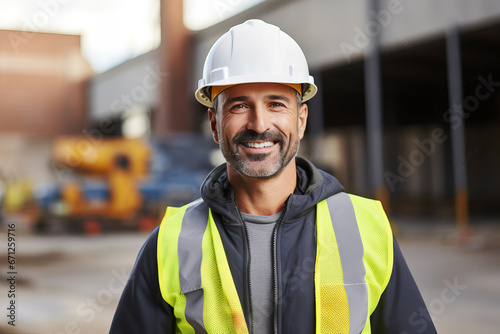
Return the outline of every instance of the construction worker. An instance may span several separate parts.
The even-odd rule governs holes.
[[[208,54],[195,96],[207,109],[214,141],[218,143],[227,162],[215,168],[201,186],[202,198],[181,208],[168,208],[161,224],[151,235],[141,250],[118,306],[111,328],[112,333],[436,333],[434,325],[392,233],[386,216],[379,202],[348,194],[334,177],[318,169],[307,160],[296,156],[307,123],[308,107],[303,103],[313,97],[317,89],[309,72],[305,56],[296,42],[277,27],[258,20],[250,20],[232,28],[217,41]]]

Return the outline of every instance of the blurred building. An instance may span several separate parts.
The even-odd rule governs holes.
[[[157,49],[127,61],[105,72],[96,75],[88,80],[88,114],[89,126],[93,128],[94,133],[104,136],[122,135],[122,127],[126,119],[135,116],[140,113],[148,119],[155,113],[160,103],[160,86],[166,77],[159,68],[159,50]]]
[[[310,103],[309,134],[303,146],[305,154],[324,166],[328,166],[350,192],[374,196],[369,181],[369,168],[366,130],[365,75],[364,60],[371,41],[375,39],[380,41],[383,142],[383,167],[385,184],[389,191],[393,212],[423,212],[452,214],[454,205],[453,162],[450,128],[465,122],[465,154],[462,162],[467,171],[470,209],[474,214],[499,212],[500,182],[500,52],[500,2],[492,0],[465,1],[431,0],[420,1],[402,0],[379,0],[377,11],[370,10],[368,1],[299,0],[295,1],[267,0],[212,26],[196,32],[192,37],[193,55],[190,92],[195,90],[207,52],[216,39],[234,25],[251,18],[258,18],[278,26],[293,37],[303,49],[319,88],[319,93]],[[450,113],[447,76],[446,30],[454,21],[459,27],[461,65],[463,88],[463,118]],[[207,5],[206,12],[230,16],[231,11],[237,13],[238,2],[221,0]]]
[[[86,106],[85,81],[92,73],[88,64],[82,57],[80,47],[80,36],[29,32],[0,30],[0,107],[1,113],[0,132],[39,135],[54,135],[79,132],[86,117]]]
[[[81,133],[86,117],[86,79],[92,75],[90,67],[81,55],[80,44],[80,36],[20,31],[0,30],[0,179],[18,188],[29,188],[29,184],[56,179],[50,161],[53,138],[65,134],[74,134]],[[21,205],[23,196],[20,191],[15,202]]]

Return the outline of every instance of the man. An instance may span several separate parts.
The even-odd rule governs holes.
[[[369,333],[436,333],[433,324],[397,244],[393,239],[387,219],[379,202],[347,194],[335,178],[317,169],[308,161],[296,155],[307,124],[308,108],[303,102],[314,96],[316,89],[304,56],[297,43],[277,27],[258,20],[251,20],[232,28],[215,43],[208,55],[195,97],[207,107],[214,140],[219,144],[227,163],[216,168],[208,175],[201,188],[202,198],[181,208],[169,208],[159,228],[154,231],[142,249],[118,306],[111,329],[111,333]]]

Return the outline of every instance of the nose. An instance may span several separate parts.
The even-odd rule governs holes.
[[[264,106],[258,105],[253,108],[249,114],[249,118],[247,126],[248,129],[253,130],[258,133],[263,133],[271,128],[271,124],[270,115],[268,111],[266,110]]]

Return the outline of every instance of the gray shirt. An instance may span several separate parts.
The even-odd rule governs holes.
[[[264,334],[273,332],[273,278],[272,243],[273,230],[282,213],[281,212],[274,215],[268,216],[259,216],[242,213],[242,217],[247,228],[249,241],[250,255],[250,288],[252,312],[253,316],[254,333]]]

